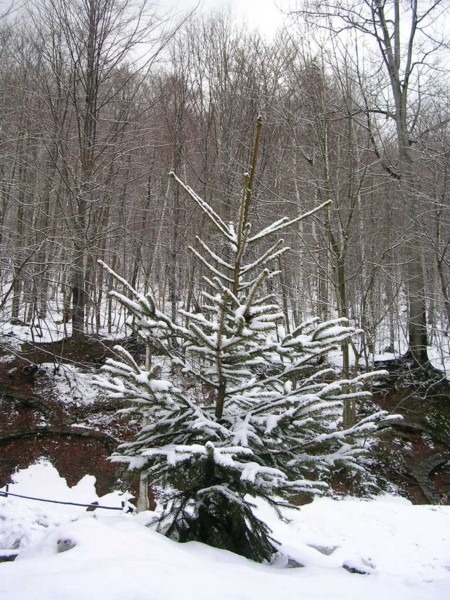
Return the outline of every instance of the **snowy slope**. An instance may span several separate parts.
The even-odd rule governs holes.
[[[196,543],[177,544],[144,526],[152,514],[146,513],[136,516],[105,510],[86,513],[84,508],[40,503],[9,497],[0,499],[0,548],[21,544],[17,561],[0,564],[0,599],[5,600],[116,600],[263,600],[355,599],[373,600],[442,600],[450,598],[450,507],[413,506],[405,500],[387,496],[373,501],[320,499],[296,512],[289,512],[290,523],[280,522],[265,506],[259,509],[270,522],[285,554],[303,564],[305,568],[286,568],[286,559],[280,558],[272,565],[258,565],[238,556]],[[96,499],[93,477],[87,476],[75,487],[69,488],[50,464],[43,462],[17,474],[15,485],[10,486],[10,492],[76,502],[91,502]],[[123,497],[116,493],[100,499],[100,505],[119,506]],[[341,567],[345,563],[349,566],[362,567],[368,574],[353,574]],[[77,545],[70,550],[58,553],[58,543],[69,541]]]

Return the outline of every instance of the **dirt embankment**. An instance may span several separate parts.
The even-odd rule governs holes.
[[[87,473],[95,476],[97,481],[97,492],[102,495],[115,487],[123,472],[107,459],[122,441],[129,438],[133,432],[116,414],[118,406],[100,395],[88,404],[82,402],[82,393],[73,377],[65,387],[63,398],[57,383],[63,380],[64,364],[73,369],[79,366],[85,371],[87,377],[96,370],[112,352],[110,345],[95,339],[89,339],[81,343],[70,340],[35,346],[24,344],[21,349],[13,354],[8,352],[8,346],[2,345],[0,356],[0,485],[7,483],[16,469],[24,468],[41,458],[48,458],[70,485],[74,485]]]
[[[412,369],[408,361],[399,361],[376,365],[389,371],[381,387],[373,397],[380,407],[391,413],[401,414],[404,418],[384,435],[384,443],[378,457],[386,479],[394,483],[415,503],[450,504],[450,383],[442,373],[431,368],[428,374]]]

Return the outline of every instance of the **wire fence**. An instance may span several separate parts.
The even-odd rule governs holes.
[[[7,497],[11,496],[13,497],[35,501],[50,503],[54,504],[74,506],[83,507],[93,510],[97,509],[112,510],[116,510],[129,512],[133,512],[133,507],[124,501],[121,502],[121,507],[104,506],[95,501],[89,504],[55,500],[22,495],[9,492],[9,487],[7,484],[5,490],[0,490],[0,497]]]

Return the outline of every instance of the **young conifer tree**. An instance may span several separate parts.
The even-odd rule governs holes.
[[[334,380],[332,370],[323,365],[322,357],[357,333],[344,318],[322,323],[312,320],[279,340],[283,315],[273,295],[267,293],[267,283],[279,273],[271,268],[287,249],[277,234],[320,209],[324,205],[293,220],[283,218],[258,233],[252,233],[249,218],[261,123],[258,119],[251,171],[245,178],[237,223],[227,225],[211,207],[172,173],[173,178],[208,220],[223,242],[223,255],[197,237],[198,249],[190,249],[207,272],[201,312],[184,313],[188,326],[178,325],[157,308],[153,295],[143,295],[103,264],[128,293],[111,292],[133,317],[136,334],[167,358],[176,377],[162,378],[159,368],[143,368],[122,347],[116,347],[123,360],[109,360],[105,368],[110,377],[100,382],[112,397],[129,401],[121,412],[137,417],[143,424],[135,440],[121,445],[112,460],[127,464],[129,469],[144,472],[153,486],[158,486],[163,508],[158,526],[166,535],[180,541],[195,540],[233,551],[260,562],[271,560],[277,546],[267,525],[255,515],[251,498],[263,498],[276,508],[290,504],[286,501],[300,492],[321,493],[327,488],[326,479],[335,468],[345,465],[351,469],[362,469],[360,458],[364,448],[357,439],[369,435],[386,416],[384,412],[375,412],[346,430],[342,427],[342,409],[345,402],[370,398],[370,393],[361,388],[369,375],[361,375],[349,380]],[[258,253],[258,247],[264,243],[265,250]]]

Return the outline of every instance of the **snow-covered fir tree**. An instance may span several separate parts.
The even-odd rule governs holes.
[[[259,119],[250,174],[245,176],[242,198],[236,223],[226,224],[213,208],[173,174],[173,178],[208,220],[223,242],[221,253],[204,240],[197,238],[197,248],[191,250],[207,274],[204,278],[203,304],[199,312],[184,312],[184,325],[178,324],[158,309],[151,294],[143,295],[104,265],[127,293],[110,292],[132,316],[136,334],[170,363],[172,376],[162,378],[160,368],[139,365],[125,349],[117,347],[122,360],[108,360],[105,369],[109,377],[100,381],[111,397],[123,399],[127,403],[121,412],[140,420],[142,427],[135,440],[121,445],[113,459],[147,475],[149,482],[159,490],[159,499],[163,507],[159,527],[167,536],[182,541],[195,540],[233,551],[258,561],[270,561],[278,546],[266,524],[255,515],[252,498],[263,498],[276,508],[288,504],[299,492],[324,493],[331,473],[338,468],[363,469],[360,459],[365,449],[358,439],[372,434],[386,417],[385,412],[374,412],[347,429],[343,429],[342,416],[344,402],[370,400],[370,393],[363,390],[364,381],[375,375],[360,375],[348,380],[338,380],[324,359],[330,351],[357,334],[344,318],[322,323],[312,320],[281,338],[283,315],[273,294],[267,292],[269,282],[279,274],[273,267],[280,255],[288,250],[277,234],[323,207],[292,220],[283,218],[257,233],[252,233],[249,218],[261,120]]]

